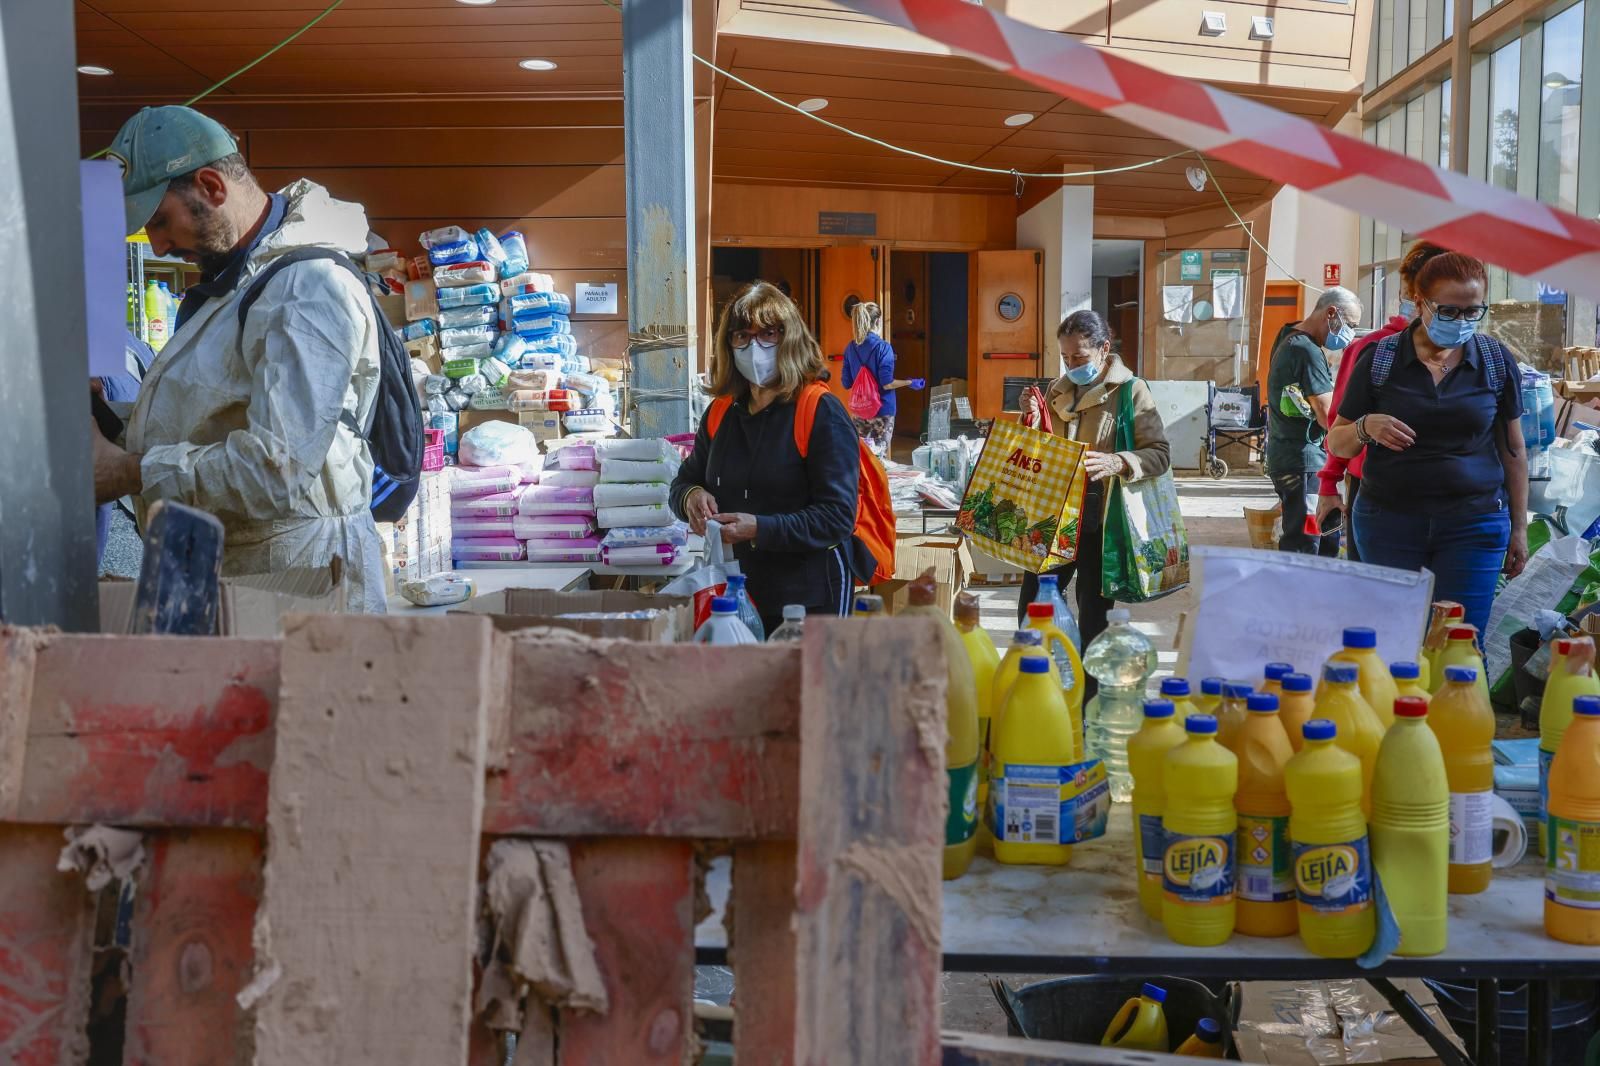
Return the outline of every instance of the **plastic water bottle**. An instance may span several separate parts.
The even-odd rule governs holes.
[[[757,642],[763,641],[767,638],[760,616],[749,597],[746,588],[746,576],[741,574],[730,574],[727,578],[726,596],[735,601],[739,618],[755,637]]]
[[[1108,613],[1109,627],[1091,643],[1084,656],[1084,668],[1099,682],[1099,691],[1084,713],[1088,756],[1102,760],[1106,768],[1113,799],[1121,803],[1131,799],[1133,784],[1128,761],[1127,739],[1140,729],[1147,678],[1154,672],[1157,662],[1154,649],[1149,640],[1131,626],[1129,611],[1116,608]]]
[[[731,597],[715,597],[712,602],[711,616],[695,631],[692,642],[699,644],[727,645],[756,644],[758,640],[746,625],[740,620],[736,603]]]
[[[783,608],[783,622],[767,639],[767,643],[800,642],[803,637],[803,630],[806,613],[804,606],[790,604]]]
[[[1054,614],[1054,622],[1057,628],[1067,635],[1081,656],[1084,649],[1079,624],[1060,592],[1058,575],[1046,574],[1038,578],[1039,589],[1034,602],[1051,604]]]

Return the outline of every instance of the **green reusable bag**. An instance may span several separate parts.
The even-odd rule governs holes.
[[[1170,471],[1131,484],[1118,477],[1108,485],[1102,551],[1102,595],[1122,603],[1137,603],[1159,598],[1187,585],[1189,578],[1189,549],[1174,479]],[[1117,451],[1134,451],[1132,380],[1119,387],[1116,441]]]

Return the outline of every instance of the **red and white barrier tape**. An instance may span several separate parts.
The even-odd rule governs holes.
[[[1519,195],[1326,129],[1316,123],[1192,80],[1160,72],[1060,33],[1035,27],[962,0],[842,0],[849,7],[910,30],[1035,85],[1262,176],[1294,187],[1419,236],[1569,292],[1600,300],[1600,224]]]

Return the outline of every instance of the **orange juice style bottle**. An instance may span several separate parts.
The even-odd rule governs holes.
[[[1258,691],[1280,697],[1282,696],[1282,687],[1281,683],[1284,676],[1294,672],[1292,664],[1277,662],[1265,664],[1263,683]]]
[[[1228,682],[1223,684],[1223,697],[1221,705],[1216,715],[1218,726],[1217,740],[1222,746],[1237,754],[1236,743],[1237,734],[1248,718],[1247,700],[1250,694],[1254,691],[1249,684],[1238,682]]]
[[[1549,848],[1546,860],[1544,923],[1547,935],[1562,942],[1600,946],[1600,696],[1585,695],[1575,698],[1573,720],[1565,732],[1549,774]]]
[[[1453,666],[1469,667],[1476,672],[1478,686],[1487,704],[1490,698],[1484,661],[1478,647],[1478,629],[1470,624],[1456,624],[1449,629],[1448,641],[1440,657],[1441,670]],[[1436,692],[1443,688],[1443,680],[1434,688]]]
[[[1359,670],[1358,685],[1363,697],[1377,716],[1385,730],[1393,722],[1393,703],[1397,695],[1396,686],[1385,663],[1377,652],[1377,635],[1374,629],[1366,627],[1349,627],[1343,630],[1344,648],[1329,659],[1356,664]]]
[[[1179,944],[1203,947],[1223,944],[1233,933],[1236,915],[1234,856],[1237,822],[1233,801],[1238,781],[1237,757],[1216,742],[1217,720],[1209,715],[1193,715],[1185,722],[1186,741],[1168,752],[1163,765],[1164,807],[1163,924],[1169,936]]]
[[[1237,898],[1236,930],[1247,935],[1267,937],[1292,935],[1297,928],[1292,851],[1289,836],[1290,807],[1285,786],[1284,769],[1294,753],[1279,717],[1279,699],[1270,693],[1256,693],[1248,697],[1248,719],[1235,738],[1240,780],[1234,803],[1238,817],[1236,890]]]
[[[1280,719],[1294,751],[1299,751],[1303,744],[1302,730],[1305,723],[1313,717],[1315,709],[1314,681],[1309,675],[1300,673],[1289,673],[1282,680],[1283,694],[1280,698]]]
[[[1442,748],[1450,794],[1450,836],[1449,893],[1471,894],[1486,891],[1492,878],[1493,836],[1493,743],[1496,720],[1486,695],[1480,690],[1478,672],[1470,666],[1445,666],[1445,684],[1432,698],[1427,720]]]
[[[1584,695],[1600,695],[1600,680],[1595,677],[1593,669],[1596,651],[1592,637],[1554,640],[1549,676],[1541,702],[1539,762],[1541,803],[1539,817],[1540,834],[1537,843],[1540,855],[1547,854],[1547,824],[1548,782],[1550,767],[1566,730],[1573,719],[1575,698]]]
[[[1161,823],[1165,806],[1163,771],[1166,753],[1185,742],[1183,723],[1169,699],[1146,700],[1141,728],[1128,741],[1128,758],[1134,787],[1131,801],[1134,837],[1139,850],[1136,874],[1141,905],[1148,916],[1159,922],[1162,917],[1164,835]]]
[[[1358,687],[1358,668],[1353,664],[1333,660],[1323,670],[1323,693],[1316,703],[1315,717],[1333,722],[1336,728],[1337,745],[1357,757],[1360,763],[1363,783],[1362,810],[1370,813],[1371,782],[1377,754],[1384,730],[1376,715],[1362,696]]]
[[[1416,662],[1400,661],[1389,664],[1389,672],[1396,688],[1396,698],[1420,698],[1426,701],[1431,695],[1422,677],[1422,667]]]
[[[1215,716],[1218,712],[1223,696],[1224,679],[1217,677],[1204,678],[1200,683],[1199,694],[1193,698],[1198,712]]]
[[[1307,723],[1303,730],[1304,745],[1285,768],[1286,786],[1292,809],[1290,832],[1293,848],[1300,935],[1308,950],[1327,958],[1353,958],[1368,950],[1376,932],[1370,847],[1361,808],[1362,776],[1360,761],[1337,744],[1337,728],[1333,722],[1318,718]]]

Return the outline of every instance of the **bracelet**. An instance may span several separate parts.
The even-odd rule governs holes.
[[[1364,445],[1368,445],[1376,443],[1375,439],[1366,429],[1366,422],[1367,416],[1364,415],[1354,423],[1359,441]]]

